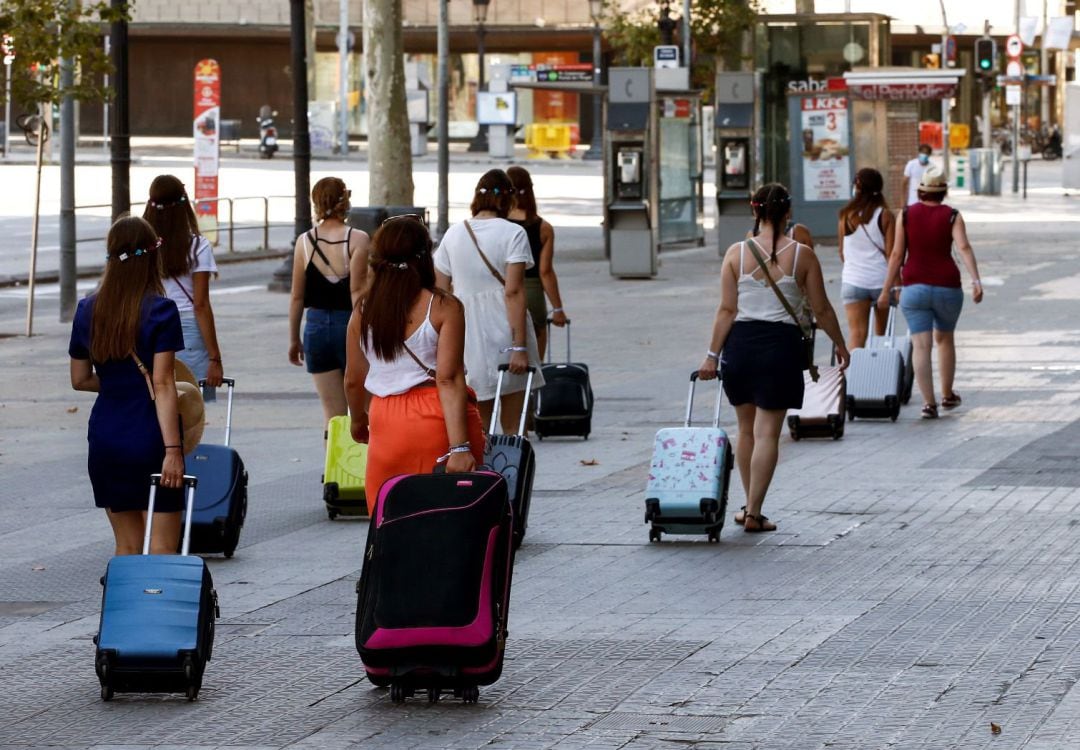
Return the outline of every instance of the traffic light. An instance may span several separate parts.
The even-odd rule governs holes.
[[[980,74],[990,74],[994,72],[997,66],[996,63],[997,54],[995,41],[990,38],[981,38],[976,40],[975,45],[975,58],[976,72]]]
[[[922,55],[922,67],[927,68],[936,69],[941,67],[941,63],[940,54],[932,52]]]

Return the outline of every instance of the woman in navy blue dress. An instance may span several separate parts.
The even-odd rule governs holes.
[[[99,393],[90,415],[88,430],[88,470],[97,507],[105,508],[115,536],[117,555],[138,554],[142,549],[151,473],[162,473],[162,489],[157,496],[150,552],[157,554],[175,553],[178,544],[184,467],[174,370],[175,352],[184,348],[177,305],[163,295],[157,250],[160,244],[151,226],[140,217],[119,218],[107,235],[107,265],[98,291],[79,302],[75,315],[69,349],[72,388]]]

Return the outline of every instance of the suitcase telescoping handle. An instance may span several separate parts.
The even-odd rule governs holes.
[[[183,481],[186,494],[186,508],[181,555],[189,555],[192,517],[194,508],[195,489],[198,481],[197,477],[184,474]],[[160,485],[162,474],[151,474],[151,486],[148,504],[143,549],[143,555],[150,554],[150,549],[152,528],[157,489]]]
[[[222,382],[228,389],[226,422],[225,429],[224,444],[227,448],[230,444],[231,432],[231,424],[233,404],[233,393],[236,381],[232,378],[223,378]],[[206,386],[206,379],[200,379],[198,384],[201,388]]]
[[[685,424],[686,428],[691,426],[692,411],[695,393],[695,386],[699,377],[697,371],[693,371],[690,375],[690,383],[686,411]],[[718,371],[717,377],[718,389],[712,424],[713,428],[719,428],[719,419],[722,402],[723,390],[720,386],[721,382],[721,377]]]
[[[499,372],[491,419],[488,434],[494,436],[500,411],[503,380],[504,376],[509,370],[509,364],[501,364],[497,367]],[[525,427],[535,368],[530,365],[527,369],[527,380],[518,430],[516,434],[524,436]]]
[[[551,331],[553,320],[550,316],[547,320],[547,329],[548,333],[547,340],[548,342],[546,363],[552,363],[552,350],[551,341],[552,343]],[[571,319],[567,318],[565,326],[567,336],[566,337],[567,346],[566,362],[569,363],[572,361],[571,354]]]
[[[891,344],[895,345],[895,328],[897,305],[891,304],[889,310],[884,337],[889,339]],[[875,324],[876,318],[876,313],[875,308],[872,304],[870,312],[867,344],[868,348],[877,337]]]

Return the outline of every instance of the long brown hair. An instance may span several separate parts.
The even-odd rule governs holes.
[[[93,307],[90,329],[90,353],[92,361],[101,362],[126,358],[135,347],[145,299],[150,294],[163,295],[158,256],[158,238],[150,224],[142,218],[129,216],[118,219],[110,228],[107,239],[107,261],[104,274]]]
[[[470,212],[474,216],[478,213],[486,210],[495,212],[499,218],[506,218],[512,207],[514,199],[514,187],[506,172],[500,169],[492,169],[485,173],[478,181],[470,208]]]
[[[880,172],[872,168],[863,168],[858,171],[854,182],[856,193],[853,197],[840,211],[840,217],[844,224],[846,230],[850,232],[870,222],[876,210],[880,208],[887,211],[888,207],[883,194],[884,181]]]
[[[525,221],[532,222],[538,215],[536,200],[530,174],[525,168],[518,166],[511,166],[506,171],[514,190],[514,205],[525,213]]]
[[[778,183],[768,183],[757,190],[751,200],[751,204],[755,218],[753,236],[757,236],[762,222],[768,223],[772,228],[773,232],[770,259],[774,264],[777,259],[777,239],[784,234],[783,223],[789,213],[791,205],[790,195],[785,187]]]
[[[166,174],[155,177],[150,187],[148,200],[143,217],[162,240],[162,248],[160,260],[163,275],[167,277],[182,277],[190,273],[194,260],[192,251],[193,238],[200,235],[196,216],[183,184],[176,176]]]
[[[423,289],[439,295],[445,294],[435,288],[435,272],[432,254],[432,241],[424,222],[411,216],[399,216],[386,220],[373,235],[369,260],[370,269],[368,286],[361,300],[361,340],[369,343],[376,356],[383,361],[391,361],[404,353],[404,343],[409,310]]]

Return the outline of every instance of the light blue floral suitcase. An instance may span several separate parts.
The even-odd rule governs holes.
[[[697,372],[691,374],[684,428],[663,428],[656,434],[645,500],[645,521],[650,524],[649,541],[659,541],[662,534],[706,534],[710,542],[718,542],[725,516],[733,455],[727,433],[718,425],[723,390],[719,389],[711,427],[692,427],[691,420]]]

